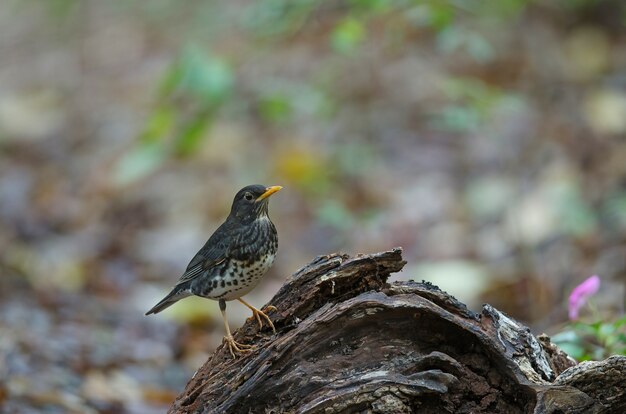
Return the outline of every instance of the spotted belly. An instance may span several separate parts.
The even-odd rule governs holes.
[[[231,259],[230,263],[223,272],[212,280],[208,290],[202,296],[214,299],[223,299],[229,301],[239,298],[247,294],[257,285],[273,264],[275,258],[275,254],[269,254],[252,263],[246,262]]]

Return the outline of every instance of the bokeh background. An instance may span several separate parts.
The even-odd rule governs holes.
[[[248,183],[280,184],[286,188],[271,199],[270,214],[279,231],[280,252],[272,271],[247,299],[259,307],[268,301],[288,276],[316,256],[330,252],[367,253],[402,245],[408,265],[395,279],[431,280],[476,310],[486,301],[541,331],[558,332],[567,317],[566,298],[571,288],[593,273],[603,278],[598,311],[608,317],[623,313],[626,266],[626,3],[620,0],[340,0],[191,1],[7,0],[0,2],[0,402],[2,413],[160,413],[220,342],[224,331],[216,302],[190,298],[154,317],[142,315],[171,288],[192,256],[227,215],[234,192]],[[239,327],[250,314],[239,303],[228,306],[232,328]]]

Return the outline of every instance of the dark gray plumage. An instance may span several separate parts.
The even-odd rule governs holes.
[[[263,316],[273,328],[271,321],[265,314],[240,299],[255,287],[273,263],[278,247],[277,232],[268,215],[268,197],[280,190],[280,186],[267,187],[260,185],[251,185],[240,190],[235,196],[230,213],[225,222],[217,229],[191,261],[186,270],[170,293],[145,314],[148,315],[158,313],[183,298],[194,295],[220,301],[220,306],[225,319],[225,301],[238,299],[252,310],[260,325],[262,325],[259,315]],[[227,336],[230,336],[229,329],[225,320]],[[235,345],[236,350],[243,351]]]

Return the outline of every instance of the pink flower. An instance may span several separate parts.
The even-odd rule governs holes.
[[[579,310],[586,302],[588,298],[598,292],[600,285],[600,279],[598,275],[593,275],[575,287],[569,297],[569,319],[574,320],[578,319]]]

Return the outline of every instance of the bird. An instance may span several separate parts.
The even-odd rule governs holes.
[[[219,226],[188,264],[187,268],[169,294],[148,311],[146,315],[157,314],[182,299],[193,295],[218,301],[225,328],[224,342],[228,345],[231,355],[235,359],[235,352],[242,353],[250,352],[253,346],[236,342],[231,333],[226,314],[226,301],[237,300],[251,310],[259,325],[259,329],[263,328],[262,317],[275,333],[275,328],[268,315],[245,301],[241,297],[252,291],[272,265],[277,254],[278,244],[277,231],[268,214],[269,197],[284,188],[280,186],[249,185],[238,191],[234,198],[230,212],[224,223]],[[270,305],[267,309],[277,309]]]

